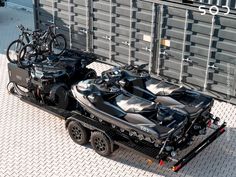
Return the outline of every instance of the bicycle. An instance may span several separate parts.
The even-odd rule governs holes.
[[[21,49],[25,46],[25,41],[27,44],[30,43],[31,29],[30,31],[27,27],[26,29],[22,24],[16,27],[21,31],[21,34],[20,34],[18,39],[13,41],[14,42],[11,42],[7,49],[6,54],[7,58],[9,61],[9,62],[13,63],[17,63],[18,61],[17,62],[18,55]]]
[[[67,46],[67,44],[65,36],[62,34],[55,34],[53,31],[54,28],[58,28],[54,25],[48,25],[48,29],[43,33],[37,33],[33,34],[33,41],[30,43],[24,46],[21,50],[18,57],[18,62],[22,67],[25,63],[26,62],[28,66],[30,64],[27,62],[34,60],[36,63],[38,59],[38,56],[40,56],[44,57],[44,54],[52,54],[58,56],[62,54],[65,50]]]

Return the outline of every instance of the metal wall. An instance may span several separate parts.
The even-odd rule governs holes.
[[[53,22],[61,28],[58,30],[66,35],[71,48],[78,48],[91,51],[106,59],[108,62],[137,63],[149,63],[148,70],[157,76],[161,76],[179,84],[183,84],[204,91],[213,96],[235,103],[236,91],[236,52],[234,48],[236,44],[236,16],[231,14],[224,16],[222,12],[215,16],[209,14],[201,15],[198,6],[191,6],[175,3],[168,1],[134,0],[129,1],[124,0],[40,0],[35,0],[35,17],[36,27],[45,29],[45,23]],[[219,1],[208,1],[204,3],[210,3],[219,5]],[[231,5],[235,5],[235,1],[231,0]]]
[[[191,3],[197,5],[201,4],[206,5],[215,5],[221,7],[221,6],[225,6],[225,5],[232,9],[235,9],[236,7],[236,0],[163,0],[167,2],[183,3],[188,4],[186,3]]]
[[[216,96],[220,96],[225,99],[230,99],[235,102],[231,97],[235,97],[236,81],[235,83],[236,73],[236,59],[235,54],[236,36],[235,30],[236,26],[235,19],[224,16],[200,15],[199,11],[184,9],[177,9],[174,7],[170,7],[164,6],[164,17],[163,15],[164,22],[162,26],[163,30],[162,37],[165,41],[161,47],[162,53],[160,56],[160,67],[159,69],[160,75],[167,76],[168,78],[172,78],[179,83],[185,83],[190,84],[203,91],[208,91]]]
[[[93,36],[94,42],[92,47],[95,53],[106,57],[112,61],[117,61],[126,63],[130,63],[132,61],[136,61],[143,62],[147,63],[152,60],[152,55],[153,42],[152,38],[154,37],[154,19],[156,16],[156,8],[155,4],[147,2],[141,1],[136,1],[118,0],[110,4],[110,2],[105,0],[94,1],[93,16],[93,30],[94,28]]]
[[[226,5],[231,8],[236,8],[236,0],[196,0],[194,1],[207,4],[221,6]]]

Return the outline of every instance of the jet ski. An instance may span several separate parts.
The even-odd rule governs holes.
[[[189,127],[188,121],[187,114],[183,111],[177,109],[173,109],[142,98],[131,94],[122,88],[112,82],[106,81],[100,77],[96,79],[90,79],[82,81],[72,86],[72,93],[74,97],[78,102],[84,111],[84,115],[91,117],[100,122],[104,122],[112,127],[117,129],[124,134],[141,142],[149,143],[151,145],[160,148],[160,151],[167,153],[187,147],[184,145],[190,145],[189,141],[191,138],[186,138],[186,131]]]
[[[197,136],[206,134],[207,125],[212,124],[213,116],[210,112],[213,105],[213,98],[196,91],[191,90],[184,87],[180,87],[156,78],[152,78],[148,72],[144,69],[145,65],[138,66],[129,65],[122,67],[115,67],[106,71],[102,73],[103,77],[106,77],[111,80],[115,83],[118,84],[125,90],[132,94],[142,98],[156,103],[170,108],[185,112],[188,116],[188,120],[190,127],[188,130],[188,133]],[[214,119],[214,123],[217,123],[217,119]]]

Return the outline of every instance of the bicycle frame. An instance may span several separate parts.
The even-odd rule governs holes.
[[[49,26],[48,29],[42,37],[42,39],[46,40],[43,42],[47,42],[48,39],[51,40],[55,37],[55,35],[53,31],[52,32],[52,28],[54,28],[55,27]]]
[[[37,41],[33,40],[32,42],[29,42],[34,45],[35,49],[37,52],[42,54],[46,52],[48,51],[46,49],[45,51],[43,50],[42,49],[43,44],[45,47],[45,44],[47,48],[50,42],[54,37],[55,35],[53,31],[52,30],[53,27],[51,26],[49,26],[47,30],[48,31],[45,31],[39,39],[41,40]]]
[[[18,39],[23,42],[24,42],[25,39],[27,43],[31,43],[30,42],[29,34],[23,30],[20,30],[23,32],[20,34]]]

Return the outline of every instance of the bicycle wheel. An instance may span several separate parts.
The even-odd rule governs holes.
[[[9,62],[13,63],[17,63],[19,53],[21,50],[25,45],[23,41],[19,40],[16,40],[12,42],[8,47],[6,53],[7,58]]]
[[[54,54],[55,55],[60,55],[66,50],[67,46],[67,44],[65,36],[62,34],[58,34],[50,41],[49,48],[50,52]]]
[[[33,62],[37,60],[38,54],[38,53],[35,46],[32,44],[28,44],[24,46],[21,50],[18,57],[18,62],[20,65],[21,66],[30,66]]]
[[[29,94],[29,90],[26,88],[20,86],[15,83],[13,83],[14,92],[19,96],[23,96],[27,97]]]

